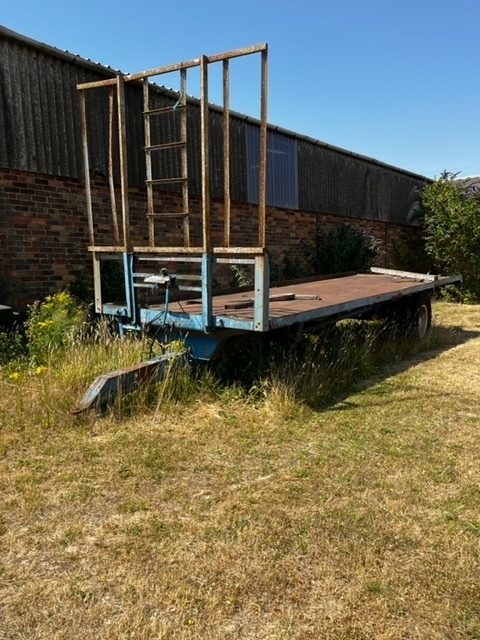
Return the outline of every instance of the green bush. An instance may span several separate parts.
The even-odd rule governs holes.
[[[2,331],[0,334],[0,367],[12,361],[21,359],[26,353],[26,346],[24,337],[17,331],[6,332]]]
[[[323,229],[319,230],[317,236],[317,249],[316,270],[318,274],[329,274],[353,271],[362,273],[369,270],[372,265],[373,259],[380,253],[380,244],[378,240],[352,225],[348,224],[338,224],[332,231],[328,232]]]
[[[424,188],[422,195],[422,200],[425,211],[425,232],[426,250],[434,261],[437,268],[447,275],[461,274],[463,278],[463,300],[467,302],[480,301],[480,192],[467,194],[460,184],[455,179],[456,175],[446,172],[440,178]]]
[[[87,308],[83,305],[68,291],[62,291],[53,295],[47,296],[43,302],[36,302],[30,307],[26,324],[26,335],[28,342],[28,353],[39,363],[46,362],[50,354],[57,349],[63,347],[76,331],[84,327],[87,316]]]

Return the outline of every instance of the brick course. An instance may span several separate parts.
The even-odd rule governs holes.
[[[23,310],[35,300],[55,291],[75,279],[89,279],[92,275],[91,257],[87,249],[89,242],[84,183],[72,179],[0,168],[0,302]],[[353,224],[379,240],[383,250],[376,262],[382,266],[406,268],[405,259],[399,256],[398,247],[416,237],[421,242],[418,230],[408,226],[356,218],[334,216],[313,212],[267,207],[267,246],[274,265],[281,268],[287,256],[290,263],[295,262],[310,270],[309,256],[314,249],[317,230],[320,225],[332,226],[342,222]],[[108,185],[102,176],[94,176],[92,184],[92,200],[97,244],[114,245]],[[231,227],[232,246],[256,246],[258,234],[257,207],[253,204],[232,202]],[[134,244],[146,245],[148,240],[146,216],[146,196],[143,190],[132,188],[130,194],[131,233]],[[183,244],[182,221],[172,218],[156,223],[157,238],[166,245],[178,246]],[[213,245],[223,246],[223,205],[221,201],[211,200],[211,224]],[[201,222],[201,202],[198,197],[191,200],[191,245],[198,246],[202,245]],[[181,211],[181,198],[172,192],[158,195],[158,211]],[[120,212],[120,195],[117,190],[117,208]]]

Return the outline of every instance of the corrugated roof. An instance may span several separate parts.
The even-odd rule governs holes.
[[[55,47],[30,38],[12,30],[0,24],[0,36],[15,40],[25,45],[33,47],[49,55],[53,55],[72,63],[81,65],[98,73],[111,77],[122,72],[120,70],[116,70],[109,66],[94,62],[89,59],[84,58],[77,54],[73,54],[66,50],[62,50]]]
[[[0,36],[14,40],[50,55],[66,60],[71,63],[81,66],[96,73],[111,77],[118,74],[123,74],[123,72],[96,62],[32,39],[0,25]],[[381,161],[325,142],[269,123],[269,130],[293,137],[331,151],[400,173],[420,180],[430,182],[431,180],[424,176]],[[252,124],[259,125],[259,120],[247,115],[232,111],[231,115]],[[172,95],[177,95],[174,91],[160,85],[154,85],[162,92]],[[222,107],[212,104],[210,109],[223,113]],[[199,103],[198,98],[190,97],[190,102]]]

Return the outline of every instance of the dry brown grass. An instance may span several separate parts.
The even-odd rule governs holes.
[[[400,639],[480,639],[480,436],[480,307],[436,306],[443,327],[436,329],[445,347],[390,366],[321,413],[293,404],[287,393],[254,405],[231,391],[134,417],[72,417],[53,372],[22,382],[0,381],[0,639],[118,639],[195,638],[372,640]]]

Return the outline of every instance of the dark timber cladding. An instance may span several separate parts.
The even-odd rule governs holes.
[[[80,79],[87,81],[112,72],[88,61],[23,37],[0,26],[0,166],[14,169],[80,178],[83,171],[81,148],[78,138],[80,122],[76,84]]]
[[[298,143],[299,210],[317,210],[337,215],[386,221],[406,224],[410,210],[418,198],[418,192],[426,180],[418,176],[397,170],[382,163],[368,160],[357,154],[325,145],[299,136]]]
[[[0,167],[83,179],[80,109],[76,86],[81,83],[111,80],[120,72],[22,36],[0,26]],[[269,126],[267,161],[267,204],[306,211],[402,223],[407,223],[410,210],[426,178],[292,132]],[[233,112],[230,121],[230,196],[233,201],[246,202],[255,200],[256,187],[249,186],[249,156],[247,146],[251,129],[260,127],[257,120]],[[99,90],[91,90],[88,96],[89,163],[91,170],[109,176],[109,108]],[[128,174],[131,185],[142,186],[145,172],[144,135],[142,123],[129,115],[137,113],[142,104],[142,81],[126,82],[126,126],[128,134]],[[223,168],[226,164],[223,154],[224,121],[222,108],[210,104],[208,120],[210,136],[210,180],[212,197],[223,199],[225,191]],[[201,155],[200,108],[198,99],[187,97],[188,174],[190,195],[201,195],[200,159]],[[173,116],[164,118],[151,133],[157,145],[179,139],[178,122]],[[180,154],[173,149],[162,154],[158,174],[179,175]],[[174,91],[153,85],[154,107],[174,106],[179,97]],[[234,82],[236,69],[233,62],[228,72]],[[179,192],[182,186],[172,184],[164,187]],[[288,198],[275,190],[280,183]]]

